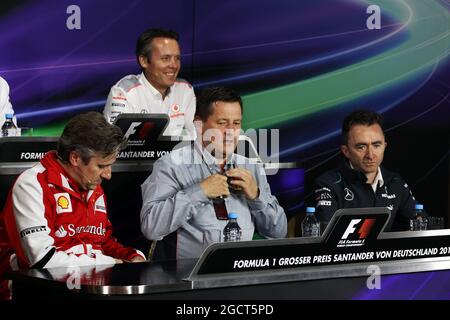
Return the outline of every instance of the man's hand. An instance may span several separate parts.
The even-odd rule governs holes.
[[[134,263],[137,262],[142,262],[147,261],[147,260],[140,256],[136,256],[132,258],[130,262]]]
[[[247,199],[252,200],[256,199],[259,195],[259,190],[255,180],[250,171],[243,168],[235,168],[227,171],[226,174],[230,178],[230,183],[233,185],[242,187],[243,191],[247,198]]]
[[[200,183],[200,185],[203,191],[207,197],[211,199],[216,198],[222,196],[227,196],[230,194],[227,181],[227,177],[223,175],[219,174],[215,174],[208,177]]]

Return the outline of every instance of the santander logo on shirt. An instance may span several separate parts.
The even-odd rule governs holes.
[[[75,227],[75,225],[73,224],[68,224],[65,229],[64,226],[65,225],[61,225],[55,233],[55,237],[62,238],[67,236],[67,235],[71,237],[75,235],[75,234],[88,233],[96,235],[105,236],[106,232],[106,228],[103,228],[103,224],[101,222],[99,226],[89,225]]]

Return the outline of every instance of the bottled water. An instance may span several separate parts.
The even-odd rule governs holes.
[[[320,235],[320,224],[315,215],[315,208],[313,207],[307,207],[306,210],[306,215],[302,222],[301,226],[302,230],[302,237],[319,237]]]
[[[416,204],[415,207],[415,214],[413,218],[411,218],[410,223],[410,229],[413,231],[427,230],[428,228],[428,220],[426,212],[424,210],[424,206],[421,204]]]
[[[241,229],[237,222],[238,214],[236,213],[229,213],[228,216],[229,221],[228,222],[223,231],[224,236],[224,240],[225,242],[234,241],[240,241],[241,237]]]
[[[11,113],[7,113],[9,114],[5,114],[5,121],[1,128],[1,135],[4,137],[12,136],[16,136],[18,132],[17,133],[17,128],[14,123],[13,120],[14,115]]]

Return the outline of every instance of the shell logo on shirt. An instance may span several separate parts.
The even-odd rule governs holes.
[[[58,199],[58,206],[59,206],[64,209],[67,209],[69,205],[69,201],[66,197],[62,196],[61,195]]]
[[[70,197],[68,193],[55,193],[54,196],[56,203],[56,210],[57,214],[59,214],[67,212],[72,212],[72,205],[70,199]]]

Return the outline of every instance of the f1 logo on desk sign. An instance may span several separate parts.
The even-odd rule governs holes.
[[[391,214],[389,209],[385,207],[373,208],[350,208],[337,210],[321,237],[278,239],[217,243],[210,245],[203,253],[189,277],[194,287],[242,285],[248,279],[247,283],[255,284],[258,274],[262,280],[271,277],[271,281],[291,281],[350,276],[367,276],[367,266],[375,264],[386,274],[450,269],[450,230],[443,230],[383,232],[388,224]]]
[[[377,219],[352,219],[349,224],[337,246],[339,247],[356,246],[360,246],[364,245],[365,240],[369,234],[376,220]],[[357,237],[357,239],[354,238],[355,234]],[[359,227],[355,226],[359,225]],[[350,235],[350,239],[348,239]]]
[[[118,160],[123,161],[127,161],[156,160],[169,152],[180,142],[172,137],[162,136],[169,122],[169,116],[165,114],[135,113],[122,113],[116,117],[114,124],[119,127],[127,140],[127,147],[119,152]]]
[[[385,209],[363,208],[365,209],[343,209],[337,210],[329,224],[332,227],[326,229],[323,235],[328,243],[340,248],[364,246],[375,240],[388,222],[390,215],[389,210]]]
[[[137,127],[143,122],[132,122],[129,127],[124,136],[127,140],[130,136],[130,135],[134,134],[136,131],[136,127]]]
[[[152,130],[155,126],[155,122],[132,122],[129,127],[124,136],[128,141],[128,144],[131,145],[137,146],[138,145],[144,145],[146,142],[147,137],[149,137]]]
[[[139,146],[148,145],[156,142],[169,123],[169,117],[165,114],[152,114],[130,113],[124,113],[126,114],[121,114],[115,119],[114,124],[120,128],[125,133],[124,136],[128,140],[128,146]]]

